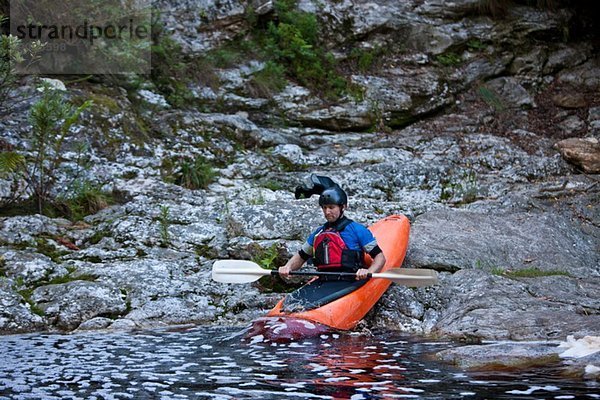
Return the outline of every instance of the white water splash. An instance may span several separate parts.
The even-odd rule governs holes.
[[[549,385],[546,386],[533,386],[526,390],[514,390],[508,391],[505,393],[512,394],[522,394],[529,395],[536,391],[540,391],[540,390],[552,392],[553,391],[557,391],[561,389],[557,386]]]
[[[558,355],[562,358],[570,357],[577,358],[585,357],[600,351],[600,336],[586,336],[580,339],[576,339],[570,334],[567,338],[566,342],[561,342],[558,347],[568,349]]]

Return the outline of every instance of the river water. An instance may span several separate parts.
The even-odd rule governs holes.
[[[396,333],[348,334],[329,334],[288,343],[263,342],[259,336],[244,342],[238,328],[206,327],[181,328],[133,332],[94,332],[65,335],[55,334],[0,336],[0,399],[338,399],[393,399],[397,398],[442,399],[600,399],[600,388],[597,383],[561,378],[552,367],[517,373],[499,372],[473,373],[462,371],[435,361],[431,354],[458,344],[449,342],[429,341]]]

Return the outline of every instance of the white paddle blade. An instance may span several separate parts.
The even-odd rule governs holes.
[[[409,269],[400,268],[396,269],[392,269],[385,272],[372,274],[374,278],[381,278],[388,279],[396,283],[409,287],[420,287],[434,285],[438,283],[437,273],[435,270],[423,269]]]
[[[257,264],[251,261],[245,260],[218,260],[213,264],[212,271],[212,279],[218,282],[227,283],[248,283],[256,281],[262,276],[270,275],[270,271],[263,269]]]

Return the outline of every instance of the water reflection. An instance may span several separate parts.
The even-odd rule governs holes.
[[[279,399],[286,398],[373,399],[414,398],[426,399],[479,398],[597,398],[598,388],[585,382],[565,380],[555,375],[551,369],[522,372],[517,375],[506,372],[466,373],[435,362],[428,355],[453,345],[447,342],[432,342],[390,333],[359,335],[324,334],[310,339],[283,343],[259,339],[243,342],[243,334],[231,329],[201,327],[183,329],[129,333],[111,333],[101,332],[67,335],[24,335],[0,337],[2,360],[0,364],[0,399]]]

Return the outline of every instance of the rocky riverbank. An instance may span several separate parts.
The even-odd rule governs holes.
[[[78,222],[35,214],[0,217],[0,332],[5,334],[49,330],[144,328],[168,324],[243,324],[264,313],[283,295],[269,284],[240,286],[213,283],[209,275],[215,258],[265,259],[274,266],[290,256],[322,218],[315,199],[294,200],[293,189],[309,172],[330,175],[350,193],[350,217],[367,225],[388,214],[403,213],[412,220],[412,233],[405,267],[437,269],[442,280],[437,287],[411,289],[394,285],[367,318],[367,326],[472,340],[565,340],[568,335],[582,336],[600,333],[600,61],[597,50],[597,30],[583,10],[559,7],[550,11],[517,4],[501,18],[472,12],[477,2],[321,2],[299,1],[299,10],[317,15],[327,46],[341,61],[351,59],[349,48],[377,51],[377,61],[364,70],[347,70],[350,81],[365,90],[360,97],[346,96],[332,102],[291,81],[271,98],[249,89],[254,74],[266,66],[261,60],[246,59],[235,67],[215,69],[218,86],[199,80],[188,83],[192,107],[176,107],[152,82],[133,90],[106,83],[68,82],[66,96],[77,105],[87,98],[94,101],[67,138],[69,146],[61,158],[61,182],[67,182],[79,156],[75,145],[85,143],[89,162],[79,175],[112,193],[118,202]],[[159,1],[166,27],[190,58],[244,33],[247,2],[226,1],[218,8],[210,2]],[[24,99],[1,119],[2,147],[32,153],[28,110],[40,97],[33,79],[25,79],[17,90]],[[217,178],[204,189],[187,189],[172,178],[175,159],[201,157],[213,167]],[[249,2],[265,18],[273,18],[271,2]],[[11,196],[11,180],[1,179],[0,194],[4,200]]]

